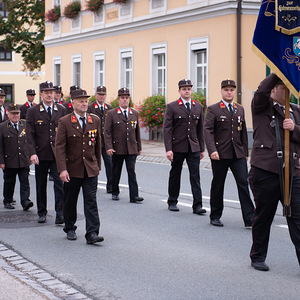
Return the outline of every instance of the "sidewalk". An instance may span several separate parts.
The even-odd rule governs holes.
[[[166,153],[164,145],[164,143],[159,141],[146,140],[142,140],[142,151],[141,155],[137,157],[138,162],[139,161],[144,161],[157,163],[170,164],[170,162],[166,157]],[[200,161],[200,168],[202,168],[211,169],[211,165],[209,157],[207,152],[205,149],[205,154],[204,158]],[[186,162],[183,163],[186,164]]]

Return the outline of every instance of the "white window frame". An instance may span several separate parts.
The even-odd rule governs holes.
[[[125,4],[118,5],[119,7],[119,20],[122,20],[130,18],[132,19],[133,17],[133,2],[131,1],[129,1]],[[130,13],[127,15],[122,16],[121,13],[122,10],[126,5],[130,6]]]
[[[165,84],[164,88],[165,92],[164,95],[166,99],[167,97],[167,43],[157,43],[159,44],[155,44],[151,45],[150,52],[150,73],[151,71],[150,78],[150,95],[158,94],[158,79],[157,70],[158,72],[157,65],[157,55],[162,54],[164,54],[165,58],[165,68],[164,66],[165,71],[164,80]]]
[[[133,91],[133,48],[131,47],[127,47],[129,48],[123,48],[119,50],[119,88],[127,87],[129,90],[132,97]],[[128,70],[130,71],[130,87],[126,86],[126,75]],[[126,60],[127,58],[131,58],[131,69],[127,69],[126,68]]]
[[[57,6],[61,6],[61,2],[63,1],[59,0],[53,0],[53,8],[56,4]]]
[[[53,81],[54,85],[57,85],[62,86],[62,70],[61,57],[53,57]],[[56,67],[56,65],[60,65],[60,82],[57,82]]]
[[[105,9],[105,5],[103,5],[100,10],[100,12],[102,15],[102,20],[98,21],[96,20],[97,14],[95,13],[93,13],[93,25],[95,26],[105,24],[105,14],[106,16]]]
[[[206,51],[206,72],[204,75],[206,79],[206,84],[205,88],[207,103],[208,104],[208,88],[209,84],[208,79],[209,54],[209,36],[204,36],[206,37],[202,37],[189,39],[188,44],[188,72],[189,76],[192,81],[193,85],[193,91],[197,92],[197,52],[204,50]]]
[[[82,85],[82,63],[81,54],[75,54],[77,55],[72,55],[72,85],[79,85],[81,89]],[[76,63],[80,63],[80,83],[75,82],[75,78],[76,74],[74,72],[74,64]]]
[[[59,18],[59,20],[53,24],[52,25],[52,35],[60,35],[61,33],[61,18]],[[62,11],[61,0],[53,0],[53,6],[52,6],[54,9],[54,6],[60,6],[60,7]],[[62,12],[61,10],[61,14],[62,16]],[[54,29],[57,28],[57,30]]]
[[[103,51],[99,51],[94,53],[94,90],[96,91],[97,86],[102,85],[106,86],[105,85],[105,52]],[[103,76],[103,80],[102,84],[100,83],[99,82],[98,66],[98,62],[101,61],[103,61],[103,70],[102,72]]]
[[[81,10],[76,18],[72,19],[71,22],[71,31],[76,31],[80,30],[81,26],[81,17],[83,10],[83,5],[81,0],[80,1],[78,0],[73,0],[70,2],[74,2],[78,1],[81,2]],[[78,26],[73,26],[77,20],[78,22]]]
[[[149,12],[152,13],[165,13],[167,9],[167,0],[162,0],[164,1],[164,5],[161,7],[156,8],[152,8],[152,5],[154,0],[150,0],[149,3]]]

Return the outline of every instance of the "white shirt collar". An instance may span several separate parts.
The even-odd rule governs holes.
[[[52,112],[53,108],[53,103],[49,106],[45,104],[45,103],[42,104],[44,105],[46,112],[48,109],[48,107],[50,107]]]
[[[81,116],[75,112],[75,109],[74,111],[75,117],[76,115],[77,120],[81,122],[80,117],[81,119]],[[86,120],[87,119],[86,112],[84,116]]]
[[[191,108],[191,99],[188,100],[190,101],[187,101],[182,98],[181,99],[186,107],[186,103],[189,103]]]

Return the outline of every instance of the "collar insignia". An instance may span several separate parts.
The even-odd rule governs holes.
[[[96,108],[97,110],[98,106],[97,103],[94,103],[94,108]]]
[[[87,122],[89,123],[93,123],[91,116],[87,115]]]
[[[70,101],[68,104],[68,108],[72,108],[72,103]]]
[[[104,108],[107,109],[108,109],[107,105],[105,104],[104,103]]]
[[[225,104],[222,102],[220,102],[220,108],[226,108]]]
[[[55,104],[54,103],[53,110],[58,111],[57,105]]]
[[[233,107],[237,109],[238,108],[236,104],[234,103],[233,102]]]
[[[75,115],[72,115],[71,117],[71,121],[72,123],[76,123],[77,121],[77,119]]]
[[[29,103],[27,101],[25,105],[27,107],[29,107]]]
[[[194,100],[192,100],[192,105],[196,105],[196,104]]]
[[[117,114],[121,114],[121,109],[119,107],[117,110]]]
[[[178,103],[179,105],[183,105],[183,101],[180,99],[179,98]]]
[[[40,105],[40,112],[45,111],[44,106],[42,105]]]
[[[133,114],[132,110],[129,108],[129,114]]]

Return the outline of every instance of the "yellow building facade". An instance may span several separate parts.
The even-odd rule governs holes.
[[[105,0],[101,9],[96,14],[86,10],[86,0],[81,0],[81,13],[74,19],[68,19],[62,16],[56,23],[46,23],[46,34],[44,43],[46,50],[46,79],[62,86],[65,95],[69,93],[69,86],[76,84],[85,89],[92,95],[99,84],[107,87],[108,101],[115,99],[119,88],[126,87],[130,89],[134,104],[139,104],[148,96],[156,94],[164,94],[168,103],[178,98],[178,80],[188,78],[192,80],[194,91],[206,92],[207,106],[220,101],[220,84],[223,79],[234,79],[239,85],[236,98],[245,108],[247,114],[246,119],[248,127],[252,127],[250,104],[253,94],[261,80],[265,77],[266,67],[251,50],[251,42],[260,5],[260,0],[237,1],[213,0],[127,0],[125,4],[119,4],[111,0]],[[72,0],[46,0],[46,12],[56,5],[60,5],[62,14],[65,6]]]
[[[38,102],[38,96],[39,86],[40,82],[45,80],[45,76],[44,67],[42,67],[41,71],[31,72],[24,71],[23,60],[21,55],[7,49],[1,43],[1,36],[0,39],[0,88],[4,89],[6,93],[6,97],[5,106],[6,106],[10,103],[22,104],[27,101],[26,94],[26,89],[34,89],[37,94],[35,102]],[[0,0],[0,17],[7,18],[8,14]]]
[[[0,44],[0,88],[3,88],[6,92],[6,98],[5,107],[10,103],[22,104],[27,101],[26,94],[26,89],[34,89],[37,94],[35,100],[36,103],[38,103],[38,94],[40,81],[41,82],[45,80],[45,72],[43,71],[44,67],[38,72],[28,72],[24,71],[23,62],[21,55],[7,50]]]

